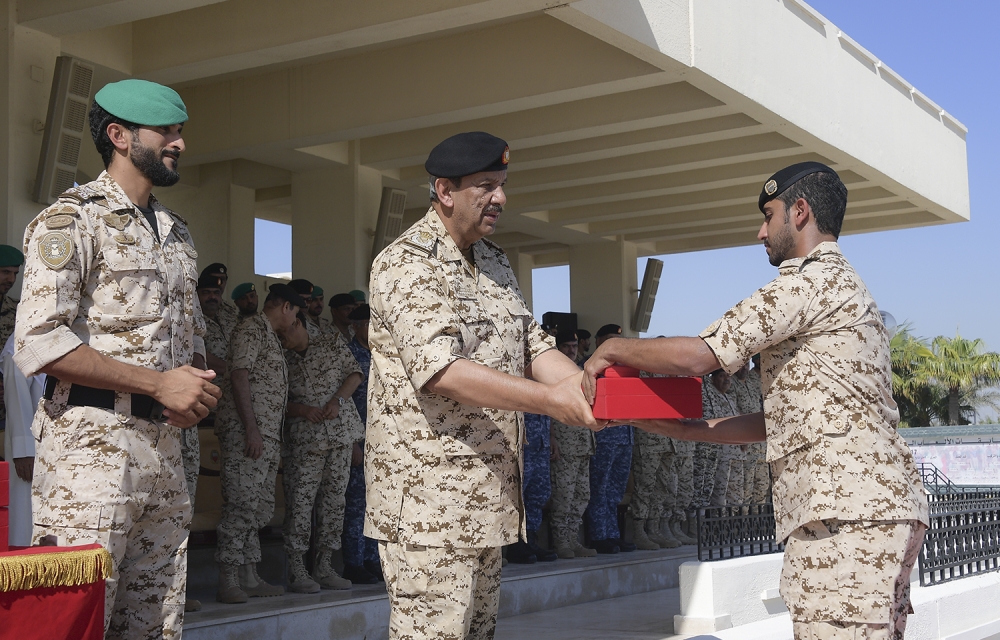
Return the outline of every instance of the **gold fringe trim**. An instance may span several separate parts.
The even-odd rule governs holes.
[[[112,557],[105,548],[96,549],[0,557],[0,592],[18,591],[44,587],[75,586],[93,583],[109,577],[112,569]]]

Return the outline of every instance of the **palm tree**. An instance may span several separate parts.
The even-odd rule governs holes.
[[[919,377],[935,382],[943,387],[947,391],[948,405],[948,425],[960,425],[963,395],[967,402],[975,397],[976,392],[1000,381],[1000,354],[993,352],[986,352],[982,339],[967,340],[956,334],[955,338],[950,339],[940,335],[931,342],[931,356],[922,360],[919,365]]]

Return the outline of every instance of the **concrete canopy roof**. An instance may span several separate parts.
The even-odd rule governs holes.
[[[280,177],[332,163],[358,162],[383,172],[384,184],[407,189],[411,220],[427,209],[426,176],[421,166],[432,145],[458,131],[483,129],[507,139],[513,151],[507,186],[508,205],[493,239],[534,257],[537,265],[565,263],[569,246],[621,238],[637,244],[639,256],[752,244],[761,219],[755,203],[761,184],[774,171],[795,161],[818,160],[836,167],[851,192],[845,234],[967,220],[969,213],[965,127],[800,0],[583,0],[568,3],[555,0],[282,0],[187,0],[171,3],[130,0],[19,0],[18,11],[25,26],[63,36],[63,50],[142,78],[169,83],[181,92],[190,110],[185,165],[236,160],[273,171],[259,171],[258,201],[285,196]]]

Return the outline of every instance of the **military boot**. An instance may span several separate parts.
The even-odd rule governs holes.
[[[299,593],[318,593],[322,587],[310,577],[304,566],[301,554],[294,553],[288,556],[289,576],[289,582],[288,587],[289,591]]]
[[[284,588],[279,585],[271,585],[260,578],[257,572],[255,563],[250,563],[241,566],[238,573],[240,588],[250,597],[269,597],[280,596],[284,594]]]
[[[651,538],[659,544],[663,548],[676,548],[682,546],[681,542],[675,538],[669,526],[669,520],[665,518],[661,518],[657,520],[650,520],[650,525],[654,532],[658,536],[654,537],[651,533]]]
[[[324,589],[343,590],[352,588],[352,582],[339,575],[332,567],[332,552],[328,551],[320,551],[316,560],[312,576],[315,581]]]
[[[238,575],[239,565],[220,565],[219,582],[216,598],[218,602],[229,604],[244,603],[248,602],[248,595],[240,588]]]
[[[675,538],[685,545],[697,545],[697,539],[689,536],[684,532],[681,521],[673,518],[669,523],[670,528],[673,533]]]
[[[583,545],[578,543],[573,546],[572,550],[574,554],[574,557],[582,558],[583,557],[596,557],[598,553],[596,549],[586,547]]]
[[[633,519],[633,541],[639,550],[658,550],[661,548],[657,543],[650,539],[646,532],[645,527],[646,520],[638,519]]]
[[[574,543],[570,541],[569,536],[564,532],[554,528],[553,533],[553,540],[556,553],[559,559],[572,559],[576,557],[573,549]]]

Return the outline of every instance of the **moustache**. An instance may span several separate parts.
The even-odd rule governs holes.
[[[503,209],[501,205],[492,204],[485,207],[483,211],[484,214],[498,214],[502,213]]]

